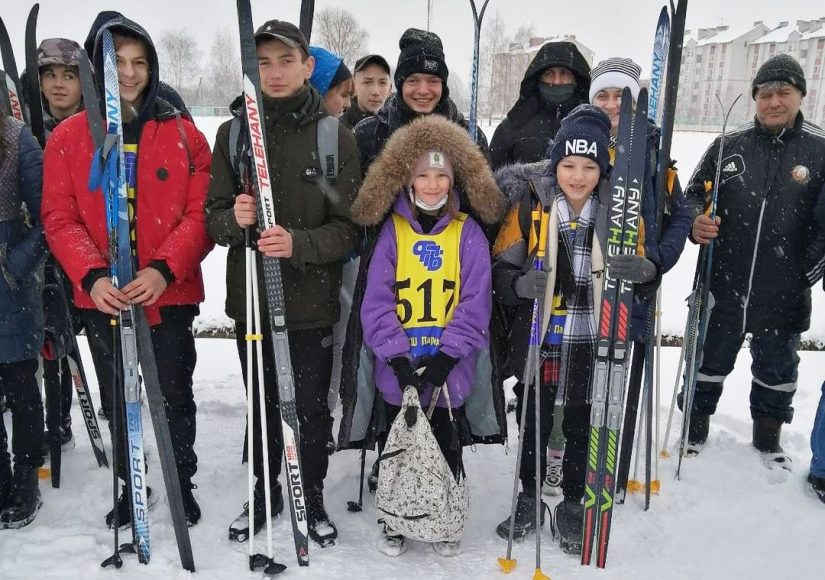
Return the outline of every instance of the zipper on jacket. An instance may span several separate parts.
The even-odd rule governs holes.
[[[748,283],[748,286],[743,307],[743,313],[742,334],[745,333],[747,317],[747,311],[753,284],[753,280],[758,249],[760,240],[763,217],[767,199],[763,199],[761,206],[760,211],[756,234],[755,243],[752,260]]]

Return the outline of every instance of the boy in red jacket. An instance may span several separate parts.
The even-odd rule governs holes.
[[[113,366],[119,353],[114,352],[111,319],[129,304],[141,304],[149,321],[163,396],[189,525],[197,524],[201,511],[193,496],[191,480],[198,462],[194,450],[196,408],[191,381],[197,355],[191,327],[205,293],[199,264],[212,247],[205,230],[204,205],[212,158],[205,137],[171,105],[157,96],[159,78],[157,53],[148,34],[138,25],[123,17],[106,23],[96,37],[93,63],[99,80],[103,78],[102,30],[112,32],[117,56],[119,87],[125,113],[133,110],[135,116],[123,125],[130,211],[131,246],[136,263],[134,280],[118,290],[110,279],[105,201],[101,190],[89,191],[88,184],[94,149],[86,112],[66,120],[53,132],[45,153],[42,215],[49,247],[73,284],[74,304],[81,309],[100,385],[103,409],[108,419],[124,409],[112,409],[112,389],[123,387],[112,383]],[[125,480],[125,432],[112,433],[113,443],[120,446],[120,461],[116,468],[121,478]],[[127,525],[132,521],[126,489],[117,504],[119,525]],[[113,512],[106,515],[107,526],[113,525]]]

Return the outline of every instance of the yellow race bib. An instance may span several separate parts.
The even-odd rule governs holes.
[[[396,297],[396,310],[399,320],[409,339],[411,355],[416,359],[435,354],[440,345],[440,338],[443,330],[452,318],[460,293],[460,245],[462,229],[467,216],[463,214],[452,220],[444,230],[437,234],[418,234],[404,217],[393,214],[397,245],[397,260],[395,289]]]

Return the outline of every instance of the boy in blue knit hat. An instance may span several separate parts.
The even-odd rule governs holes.
[[[613,271],[622,270],[622,278],[635,283],[648,283],[656,277],[658,267],[638,248],[639,255],[614,257],[607,263],[606,241],[611,194],[608,181],[610,118],[596,106],[580,105],[564,119],[544,162],[509,166],[496,172],[497,183],[510,199],[511,209],[494,244],[493,280],[495,297],[512,313],[509,328],[510,361],[517,377],[524,376],[534,299],[539,301],[541,315],[541,337],[539,378],[541,391],[539,436],[541,449],[545,449],[553,424],[553,410],[556,400],[565,405],[562,428],[568,444],[563,462],[563,501],[555,508],[562,550],[573,554],[581,552],[584,483],[591,397],[591,383],[606,262]],[[546,456],[540,453],[541,474],[535,474],[535,397],[524,395],[532,390],[519,382],[514,389],[518,398],[517,418],[523,404],[528,404],[519,475],[522,487],[516,508],[513,536],[518,541],[535,531],[536,479],[545,480]],[[541,221],[546,221],[546,252],[543,269],[534,271],[531,266]],[[498,535],[507,539],[510,526],[509,516],[497,528]]]

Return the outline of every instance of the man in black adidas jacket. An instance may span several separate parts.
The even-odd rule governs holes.
[[[732,370],[746,332],[751,334],[752,379],[750,400],[754,447],[764,453],[769,466],[791,468],[779,442],[782,423],[789,423],[793,416],[792,400],[796,390],[800,334],[810,327],[811,287],[822,275],[825,261],[814,218],[814,207],[825,183],[825,131],[804,120],[800,108],[807,89],[801,66],[789,55],[780,55],[763,63],[752,83],[752,95],[756,103],[756,120],[726,135],[722,157],[716,222],[704,214],[709,203],[710,186],[715,178],[719,138],[709,147],[693,176],[685,193],[694,215],[691,239],[704,245],[715,239],[710,290],[715,299],[699,372],[689,436],[694,452],[708,438],[709,416],[715,412],[725,378]]]

